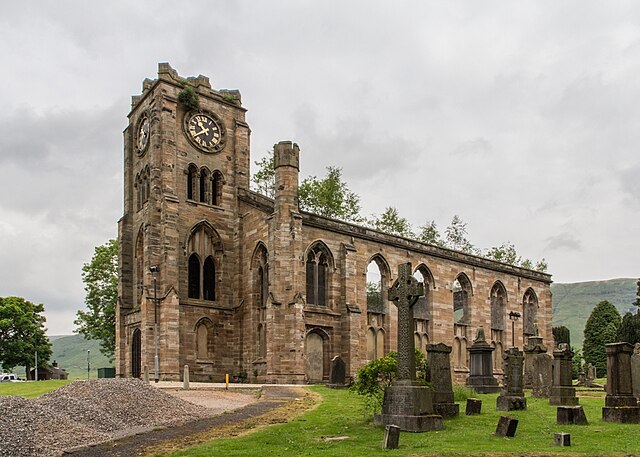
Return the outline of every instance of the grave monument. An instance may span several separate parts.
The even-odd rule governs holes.
[[[466,381],[466,385],[472,388],[479,393],[493,393],[501,391],[497,381],[493,375],[493,366],[492,353],[494,349],[488,344],[485,338],[484,328],[481,325],[478,329],[473,345],[469,348],[470,356],[470,375]]]
[[[426,349],[428,362],[427,381],[430,382],[434,391],[433,396],[434,412],[443,416],[443,418],[451,418],[459,415],[459,405],[454,402],[450,363],[450,354],[453,348],[443,343],[437,344],[428,344]]]
[[[535,335],[528,338],[527,344],[524,348],[525,357],[524,368],[524,388],[532,388],[534,397],[548,398],[550,395],[550,391],[552,383],[552,369],[553,357],[547,353],[547,347],[544,345],[542,337],[538,335],[537,325],[535,327]]]
[[[553,365],[553,384],[551,390],[550,404],[560,406],[571,406],[578,405],[578,400],[575,389],[572,385],[572,365],[573,353],[567,343],[560,343],[557,348],[553,353],[554,358]]]
[[[605,405],[602,409],[602,416],[603,420],[608,422],[631,423],[636,423],[640,422],[640,408],[636,399],[633,394],[632,378],[631,371],[631,357],[634,348],[631,344],[624,342],[606,344],[607,362],[607,377]]]
[[[413,306],[423,293],[423,284],[419,282],[413,277],[411,262],[398,265],[398,277],[388,291],[388,299],[396,304],[398,311],[398,361],[397,378],[390,386],[385,389],[383,403],[383,411],[378,420],[384,425],[397,425],[401,430],[416,432],[439,430],[444,428],[441,415],[434,414],[433,399],[433,390],[429,387],[422,385],[415,380],[415,356]]]
[[[516,347],[512,347],[505,352],[504,359],[504,386],[501,390],[501,392],[496,401],[496,409],[501,411],[522,410],[526,410],[526,399],[524,395],[523,384],[523,374],[524,354]]]

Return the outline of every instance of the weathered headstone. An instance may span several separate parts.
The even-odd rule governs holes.
[[[557,406],[557,425],[588,425],[588,422],[582,406]]]
[[[532,396],[540,398],[548,398],[550,394],[552,382],[552,365],[553,357],[547,353],[547,348],[543,343],[542,337],[537,335],[529,337],[528,342],[524,349],[525,355],[525,367],[524,388],[532,388]]]
[[[554,445],[557,446],[566,447],[571,446],[570,441],[570,434],[568,433],[561,432],[558,432],[554,433]]]
[[[488,344],[485,338],[484,330],[481,325],[477,331],[476,337],[473,344],[469,349],[470,355],[470,374],[466,381],[466,385],[472,388],[479,393],[493,393],[501,391],[497,381],[493,375],[493,366],[492,353],[494,349]]]
[[[398,425],[401,430],[417,432],[443,429],[442,416],[434,414],[433,401],[433,390],[415,381],[414,321],[412,307],[423,293],[423,284],[419,282],[413,277],[411,263],[406,263],[398,266],[398,278],[388,291],[388,299],[396,304],[398,311],[398,361],[397,378],[392,385],[385,389],[380,423],[384,425]]]
[[[640,343],[636,343],[634,347],[634,352],[631,358],[631,370],[632,378],[633,394],[636,399],[640,399]]]
[[[527,403],[524,395],[523,384],[523,372],[524,354],[516,347],[512,347],[505,352],[504,359],[504,386],[496,400],[496,409],[501,411],[522,410],[526,410]]]
[[[593,381],[596,379],[597,375],[596,367],[590,363],[588,364],[587,375],[587,380],[589,381]]]
[[[399,445],[400,427],[393,425],[387,425],[385,428],[384,442],[383,447],[385,449],[397,449]]]
[[[482,400],[473,398],[468,398],[466,404],[466,409],[465,414],[468,415],[476,415],[481,414]]]
[[[183,370],[183,389],[185,390],[189,390],[190,386],[189,370],[189,366],[185,364]]]
[[[459,415],[459,405],[455,403],[452,383],[450,363],[450,354],[453,348],[443,343],[437,344],[428,344],[426,349],[428,362],[427,381],[431,383],[433,390],[433,400],[434,412],[441,415],[444,418],[451,418]]]
[[[508,416],[501,416],[498,422],[495,434],[498,436],[514,437],[515,435],[518,423],[518,420],[512,417]]]
[[[624,423],[636,423],[640,422],[640,408],[636,399],[633,394],[633,389],[631,377],[631,357],[634,348],[630,343],[621,342],[606,344],[605,348],[607,355],[607,377],[605,405],[602,409],[602,417],[604,421]]]
[[[330,378],[329,386],[334,387],[345,387],[346,365],[343,359],[338,355],[337,355],[331,360],[329,380]]]
[[[553,353],[554,358],[553,365],[553,385],[551,389],[551,396],[549,402],[551,405],[564,406],[570,406],[577,405],[579,401],[576,395],[576,391],[572,384],[572,365],[573,353],[570,347],[565,343],[561,343]]]
[[[524,348],[525,357],[524,370],[524,388],[533,388],[535,380],[534,367],[533,362],[537,354],[547,354],[547,347],[544,345],[542,336],[537,335],[529,336],[526,346]]]

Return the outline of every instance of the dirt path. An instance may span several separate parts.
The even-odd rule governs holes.
[[[255,402],[229,412],[176,427],[159,429],[90,447],[76,450],[71,453],[74,457],[125,456],[141,456],[170,453],[179,449],[221,437],[237,436],[267,425],[285,422],[318,404],[318,396],[304,389],[291,387],[269,386],[263,389],[261,398]],[[203,393],[196,394],[202,398]]]

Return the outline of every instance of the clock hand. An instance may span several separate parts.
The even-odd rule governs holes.
[[[210,129],[206,128],[203,127],[201,131],[193,135],[194,138],[204,133],[204,134],[208,134],[209,130]]]

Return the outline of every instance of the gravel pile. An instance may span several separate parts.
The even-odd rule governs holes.
[[[64,449],[101,442],[144,428],[181,423],[210,416],[211,410],[183,401],[137,379],[101,379],[72,383],[36,399],[25,399],[21,397],[0,397],[0,457],[41,456],[52,456],[61,455]]]

